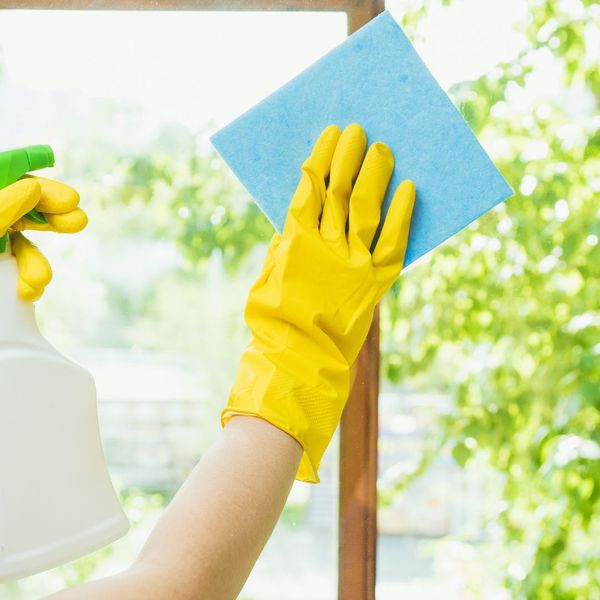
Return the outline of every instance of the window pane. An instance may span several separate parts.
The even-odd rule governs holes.
[[[293,13],[1,12],[0,127],[6,149],[33,143],[52,144],[58,163],[48,175],[68,182],[80,191],[84,208],[91,214],[87,232],[73,237],[31,235],[53,263],[55,277],[37,311],[44,333],[59,349],[87,367],[96,377],[103,442],[109,466],[134,527],[130,534],[112,547],[61,568],[0,589],[0,599],[32,598],[78,582],[119,571],[130,563],[166,504],[194,464],[219,433],[219,413],[226,400],[240,354],[249,336],[241,318],[245,297],[261,266],[271,228],[210,148],[207,136],[343,40],[347,26],[344,14]],[[337,576],[337,459],[335,442],[323,465],[321,486],[296,485],[275,533],[241,597],[249,600],[279,598],[328,599],[335,595]]]
[[[501,487],[509,477],[509,454],[519,454],[531,475],[535,472],[535,436],[547,435],[547,424],[541,427],[535,410],[525,417],[513,406],[542,406],[553,392],[539,393],[531,375],[511,380],[510,365],[522,360],[515,350],[527,344],[550,297],[539,279],[513,278],[511,251],[519,247],[519,269],[537,273],[536,248],[547,244],[538,227],[548,196],[567,193],[547,173],[554,158],[543,161],[545,141],[532,148],[528,143],[550,134],[547,115],[540,135],[532,134],[540,125],[531,116],[543,101],[553,105],[560,91],[560,66],[537,54],[536,26],[529,24],[532,5],[523,0],[440,2],[428,4],[388,0],[386,5],[407,24],[406,28],[428,67],[462,113],[509,181],[518,183],[525,173],[544,173],[544,189],[535,200],[516,197],[495,209],[409,269],[382,304],[382,356],[379,455],[379,528],[377,600],[394,600],[398,598],[447,599],[519,597],[538,586],[559,559],[553,553],[552,566],[543,566],[538,550],[551,544],[536,534],[537,517],[525,520],[543,494],[526,507],[529,489],[524,477],[515,485],[521,464],[515,464],[511,502],[501,501]],[[520,316],[521,289],[531,290],[534,319]],[[553,2],[536,2],[550,26],[555,22]],[[525,569],[534,562],[532,578],[517,593],[512,585],[525,578]],[[524,369],[542,354],[538,347],[515,370]],[[537,178],[528,174],[522,181],[530,188],[536,186]],[[524,439],[532,441],[532,453],[517,447]],[[559,372],[556,362],[549,370]],[[546,380],[541,389],[551,389]]]

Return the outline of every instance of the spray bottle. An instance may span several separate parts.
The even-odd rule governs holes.
[[[93,551],[121,537],[130,527],[114,490],[106,467],[99,433],[95,384],[91,375],[81,367],[63,356],[40,334],[36,322],[34,305],[20,299],[16,294],[18,271],[7,238],[0,255],[0,582],[16,579],[42,571]],[[49,146],[35,146],[0,154],[0,186],[12,183],[28,171],[52,165],[54,156]],[[44,219],[35,212],[27,218]]]

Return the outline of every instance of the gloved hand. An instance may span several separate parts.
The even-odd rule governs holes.
[[[87,216],[84,211],[78,208],[79,196],[75,190],[65,184],[39,177],[26,177],[0,191],[0,238],[8,231],[12,250],[17,262],[19,272],[18,291],[21,298],[28,301],[35,301],[40,297],[52,278],[52,271],[47,260],[39,250],[20,232],[27,229],[71,233],[81,231],[87,224]],[[37,223],[24,216],[34,208],[45,216],[46,223]]]
[[[294,437],[304,448],[297,479],[318,483],[318,466],[338,424],[350,391],[351,369],[366,338],[376,305],[400,273],[403,264],[415,195],[412,181],[403,181],[396,191],[378,242],[372,253],[370,249],[380,218],[380,209],[394,166],[393,156],[385,143],[372,143],[365,157],[366,137],[361,127],[353,123],[342,132],[335,126],[326,127],[302,168],[302,177],[291,203],[282,235],[273,235],[262,272],[250,292],[244,316],[253,336],[241,359],[239,370],[227,405],[221,416],[223,427],[234,415],[253,415],[263,418]]]

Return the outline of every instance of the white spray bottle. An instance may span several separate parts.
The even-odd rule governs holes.
[[[99,433],[95,384],[89,373],[63,356],[44,339],[37,328],[34,305],[21,300],[17,295],[17,265],[7,243],[0,255],[0,582],[16,579],[48,569],[91,552],[119,538],[128,530],[129,524],[116,495],[106,467]]]

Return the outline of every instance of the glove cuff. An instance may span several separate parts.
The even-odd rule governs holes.
[[[226,407],[222,410],[221,423],[223,427],[233,416],[244,415],[260,417],[287,433],[299,442],[304,451],[296,477],[298,480],[315,483],[319,482],[318,470],[322,457],[330,442],[337,427],[349,392],[350,382],[350,370],[347,364],[338,364],[335,385],[326,385],[322,377],[309,377],[308,379],[320,381],[319,385],[311,386],[283,368],[287,361],[280,353],[277,358],[277,367],[264,352],[258,350],[251,344],[243,354],[237,376]]]

